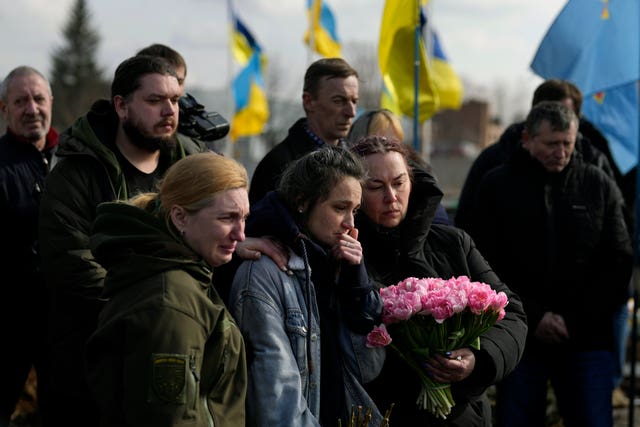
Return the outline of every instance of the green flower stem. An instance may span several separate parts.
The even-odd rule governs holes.
[[[418,374],[422,382],[422,387],[416,402],[420,408],[426,410],[440,418],[445,419],[450,413],[452,408],[455,404],[449,384],[442,384],[433,380],[427,375],[422,367],[413,358],[405,356],[394,344],[390,344],[391,347],[399,356],[406,363]]]
[[[416,402],[419,407],[428,411],[437,417],[446,419],[455,403],[451,391],[450,385],[437,383],[429,377],[421,364],[423,360],[427,359],[437,352],[441,353],[466,347],[480,349],[480,336],[488,330],[496,323],[499,313],[490,310],[478,315],[466,310],[438,324],[432,316],[417,315],[407,321],[388,325],[393,341],[390,345],[403,361],[417,373],[422,383],[422,387]]]

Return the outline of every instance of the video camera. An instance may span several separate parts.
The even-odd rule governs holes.
[[[212,141],[220,139],[226,136],[229,131],[230,126],[228,121],[218,113],[205,111],[204,106],[198,103],[192,95],[187,93],[179,99],[179,116],[178,131],[185,135],[205,141]]]

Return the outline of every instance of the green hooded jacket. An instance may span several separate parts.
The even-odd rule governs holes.
[[[109,201],[124,200],[130,197],[121,167],[113,151],[109,148],[115,140],[118,119],[108,100],[102,100],[95,103],[87,115],[77,119],[73,125],[62,134],[52,169],[47,178],[40,208],[39,227],[40,244],[43,270],[50,288],[86,300],[94,301],[100,298],[105,271],[95,260],[89,249],[89,235],[98,204]],[[171,164],[189,154],[206,151],[206,147],[199,141],[177,134],[177,143],[171,155]]]
[[[244,344],[240,331],[211,284],[212,270],[200,257],[169,231],[163,221],[143,210],[124,203],[104,203],[99,208],[90,244],[96,258],[108,271],[104,284],[104,295],[109,299],[100,315],[98,327],[87,344],[87,369],[90,389],[100,408],[102,426],[244,426],[247,377]]]
[[[50,386],[45,391],[47,400],[56,408],[72,400],[84,408],[76,421],[80,424],[90,425],[96,413],[95,404],[89,400],[83,361],[85,343],[96,327],[99,312],[105,303],[101,295],[106,271],[95,259],[89,248],[89,236],[99,203],[126,199],[130,196],[122,169],[115,154],[109,147],[113,147],[118,126],[118,118],[109,101],[102,100],[95,103],[87,115],[80,118],[61,135],[57,156],[52,161],[53,167],[46,180],[39,213],[39,240],[42,269],[49,292],[48,345],[49,378]],[[198,142],[178,135],[175,147],[170,154],[171,164],[187,155],[206,150],[205,146]],[[53,424],[64,422],[64,410],[48,415]]]

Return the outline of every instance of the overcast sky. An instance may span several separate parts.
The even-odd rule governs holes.
[[[490,89],[502,84],[505,89],[529,93],[541,80],[528,69],[539,42],[567,0],[431,0],[430,13],[450,61],[466,82],[471,82],[469,90]],[[107,77],[111,78],[117,65],[142,47],[155,42],[169,44],[184,56],[188,65],[187,87],[225,87],[235,67],[228,54],[228,18],[226,0],[88,0],[93,25],[102,37],[97,55],[99,62],[105,69]],[[0,78],[17,65],[29,64],[49,74],[51,53],[62,43],[62,30],[74,0],[0,0]],[[300,91],[302,76],[309,60],[302,38],[306,23],[305,8],[306,0],[235,0],[235,6],[240,16],[261,44],[271,63],[276,63],[289,74],[286,80],[294,92]],[[359,42],[376,52],[384,0],[326,0],[336,15],[338,33],[344,44]]]

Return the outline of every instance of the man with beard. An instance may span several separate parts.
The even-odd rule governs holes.
[[[176,73],[171,65],[163,59],[149,56],[136,56],[123,61],[116,70],[111,89],[111,100],[98,100],[86,115],[78,119],[61,136],[56,163],[47,178],[41,204],[39,227],[43,270],[51,296],[48,328],[50,349],[51,391],[47,413],[42,415],[46,426],[95,426],[99,423],[97,409],[89,395],[84,373],[84,345],[96,326],[97,318],[104,301],[101,296],[105,271],[95,260],[89,248],[89,235],[98,204],[109,201],[124,200],[138,193],[152,191],[169,166],[185,156],[205,150],[205,145],[176,133],[178,121],[178,100],[182,93]]]
[[[7,425],[19,399],[32,364],[36,369],[41,388],[46,383],[43,363],[46,359],[43,352],[47,307],[47,301],[44,282],[39,270],[37,239],[38,216],[40,197],[51,159],[58,142],[57,132],[51,126],[51,117],[53,98],[49,82],[39,71],[27,66],[20,66],[11,71],[0,85],[0,108],[7,124],[7,132],[0,139],[0,223],[3,227],[0,248],[0,268],[8,275],[21,279],[12,283],[5,280],[0,301],[0,344],[5,349],[0,354],[0,425]]]

